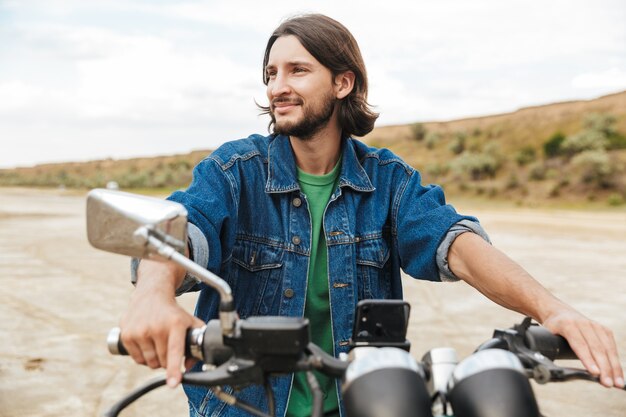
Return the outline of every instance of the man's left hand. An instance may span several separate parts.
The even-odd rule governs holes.
[[[572,349],[590,373],[600,378],[600,383],[606,387],[624,388],[624,375],[620,363],[615,340],[612,331],[598,323],[591,320],[571,308],[565,308],[545,318],[543,325],[549,330],[564,337],[569,343]]]

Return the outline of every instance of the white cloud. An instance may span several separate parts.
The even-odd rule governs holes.
[[[610,89],[615,90],[622,89],[626,89],[626,68],[620,68],[614,67],[609,69],[593,72],[584,73],[577,76],[572,79],[572,87],[579,89]]]
[[[370,101],[382,112],[380,123],[403,123],[418,120],[445,119],[513,110],[520,106],[594,96],[626,88],[626,28],[623,24],[626,7],[622,0],[598,0],[593,4],[580,0],[542,2],[478,0],[472,2],[449,0],[434,2],[392,0],[373,2],[320,0],[314,4],[297,1],[277,0],[270,5],[248,0],[237,2],[194,1],[96,0],[32,1],[5,1],[0,6],[5,11],[0,52],[0,138],[11,138],[15,147],[28,143],[29,151],[20,154],[48,159],[55,151],[70,158],[112,148],[121,155],[145,154],[149,150],[184,152],[193,148],[217,146],[222,141],[265,129],[266,122],[256,116],[253,99],[264,101],[264,87],[260,81],[260,61],[267,36],[284,17],[302,11],[317,11],[338,19],[352,31],[362,48],[370,76]],[[7,151],[0,155],[0,166],[21,163],[17,149],[9,159]]]
[[[26,108],[38,99],[42,97],[42,90],[36,86],[30,85],[18,80],[14,81],[0,82],[0,112],[5,111],[13,111]]]
[[[263,91],[256,72],[225,56],[208,49],[204,51],[179,49],[172,41],[155,36],[118,34],[110,30],[86,27],[41,26],[34,28],[23,28],[29,32],[27,41],[41,46],[43,38],[54,53],[54,57],[69,61],[74,75],[71,81],[61,84],[30,85],[18,79],[2,83],[2,96],[11,99],[4,101],[0,109],[30,106],[48,107],[55,112],[65,107],[74,117],[86,119],[114,118],[148,122],[153,121],[160,122],[212,114],[217,119],[229,119],[233,114],[225,105],[235,100],[252,102],[252,97]]]

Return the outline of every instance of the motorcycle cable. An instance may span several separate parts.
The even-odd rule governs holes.
[[[121,411],[131,404],[139,398],[151,391],[162,386],[166,385],[166,377],[164,376],[155,379],[135,389],[135,390],[128,394],[116,403],[107,411],[103,415],[103,417],[117,417]]]

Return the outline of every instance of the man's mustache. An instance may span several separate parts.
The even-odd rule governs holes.
[[[299,105],[303,104],[303,103],[302,99],[295,97],[296,98],[282,97],[277,97],[271,101],[271,106],[274,107],[278,104],[284,104]]]

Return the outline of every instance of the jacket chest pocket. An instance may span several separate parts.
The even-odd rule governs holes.
[[[366,299],[380,299],[389,298],[391,294],[390,272],[387,263],[390,255],[388,243],[381,238],[356,241],[355,246],[358,289],[358,294],[359,300]]]
[[[257,242],[240,239],[236,241],[233,248],[230,277],[230,281],[233,288],[233,294],[239,315],[243,318],[254,315],[262,315],[277,314],[280,299],[278,295],[282,284],[282,272],[284,249]]]

